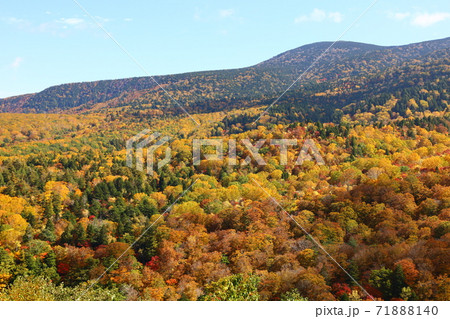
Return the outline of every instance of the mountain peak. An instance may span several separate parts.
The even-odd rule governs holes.
[[[363,43],[346,41],[312,43],[282,53],[270,59],[249,68],[189,73],[154,77],[166,90],[184,103],[197,110],[241,106],[248,105],[256,96],[262,104],[268,98],[279,94],[311,66],[310,71],[302,80],[328,82],[351,77],[364,77],[386,69],[399,66],[406,62],[425,61],[434,51],[439,58],[449,56],[450,38],[398,46],[381,46]],[[51,113],[69,111],[88,111],[96,105],[100,103],[95,109],[129,106],[133,108],[156,107],[167,107],[173,103],[160,91],[151,77],[134,78],[65,84],[51,87],[38,93],[0,99],[0,112]],[[444,55],[442,50],[447,50]]]

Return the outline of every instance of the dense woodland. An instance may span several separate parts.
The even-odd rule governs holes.
[[[205,74],[212,78],[203,82],[192,77],[179,87],[179,99],[186,102],[199,126],[167,105],[162,111],[156,107],[166,99],[161,92],[125,91],[128,81],[116,82],[118,95],[106,85],[111,82],[98,83],[100,92],[86,84],[78,89],[88,88],[99,97],[95,105],[83,105],[87,100],[70,85],[65,86],[68,93],[28,96],[2,101],[3,110],[27,112],[26,100],[42,98],[43,113],[63,96],[77,96],[78,100],[59,107],[71,114],[0,114],[0,300],[372,300],[450,300],[449,253],[450,229],[450,130],[448,48],[437,54],[442,43],[432,43],[391,49],[383,56],[379,47],[360,45],[335,49],[344,51],[344,58],[333,61],[338,69],[348,70],[353,66],[358,72],[345,78],[310,79],[290,92],[254,124],[272,97],[267,90],[247,102],[236,86],[248,79],[238,78],[234,71]],[[171,161],[151,176],[126,166],[125,141],[144,128],[170,135]],[[244,164],[250,150],[237,143],[237,166],[228,166],[228,157],[214,161],[203,159],[199,165],[192,165],[192,142],[193,138],[220,138],[227,144],[230,139],[266,140],[259,152],[268,165]],[[274,64],[308,63],[308,59],[296,61],[298,51],[292,51],[245,71],[256,75],[256,86],[268,74],[255,71],[259,69],[270,70]],[[296,166],[295,161],[306,138],[314,140],[324,159],[325,166],[310,160]],[[280,148],[270,144],[269,139],[297,139],[301,143],[288,149],[288,165],[280,165]],[[223,82],[217,75],[234,83],[234,96],[213,89],[210,96],[204,85]],[[375,72],[359,60],[361,52],[386,68]],[[305,233],[310,234],[361,286],[356,283]],[[150,86],[148,79],[134,79],[133,86]],[[282,87],[282,81],[272,88],[274,92]],[[164,146],[156,155],[164,157]],[[242,92],[253,88],[243,86]]]

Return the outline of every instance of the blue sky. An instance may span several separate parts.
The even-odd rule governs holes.
[[[198,1],[178,0],[150,1],[78,0],[144,67],[149,74],[155,75],[250,66],[287,50],[317,41],[334,41],[373,1],[328,1],[324,0],[308,1],[233,1]],[[0,51],[0,98],[15,95],[40,91],[50,86],[65,83],[141,76],[146,75],[90,19],[72,0],[24,0],[18,1],[0,0],[0,33],[2,45]],[[427,1],[409,0],[379,0],[342,39],[384,45],[406,44],[450,36],[450,2],[446,0]]]

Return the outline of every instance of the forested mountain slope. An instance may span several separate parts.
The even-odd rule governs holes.
[[[198,113],[211,112],[226,109],[268,105],[309,67],[314,60],[331,45],[331,42],[319,42],[288,51],[254,66],[240,69],[200,72],[154,77],[158,82],[180,103],[191,112]],[[340,89],[345,81],[365,83],[369,77],[372,81],[378,77],[381,84],[384,72],[389,69],[394,73],[396,68],[403,67],[403,72],[409,72],[408,67],[419,65],[425,67],[430,63],[440,63],[444,67],[449,61],[442,58],[449,58],[450,38],[430,41],[402,46],[386,47],[343,41],[336,43],[314,66],[298,85],[294,86],[290,94],[298,100],[306,99],[313,93],[322,92],[324,85]],[[163,108],[170,112],[177,113],[181,111],[150,77],[139,77],[126,79],[66,84],[51,87],[41,92],[3,99],[0,100],[0,112],[48,113],[71,112],[73,113],[107,111],[124,108],[131,111]],[[303,105],[302,108],[307,117],[309,105]],[[326,119],[330,118],[334,110],[326,111]],[[346,106],[334,100],[336,107]],[[350,99],[348,104],[357,101]]]
[[[191,114],[200,125],[193,122],[148,78],[140,78],[61,85],[42,92],[1,100],[1,111],[16,112],[0,114],[0,300],[414,300],[450,300],[450,265],[447,260],[450,241],[450,184],[449,39],[389,48],[346,42],[338,43],[318,64],[313,73],[295,86],[262,117],[262,112],[330,43],[319,43],[289,51],[263,63],[245,69],[195,73],[157,77],[161,83]],[[150,174],[127,165],[126,141],[146,128],[172,138],[155,152],[155,163],[162,161],[170,147],[170,161]],[[203,149],[200,163],[193,164],[193,139],[217,139],[224,144],[224,156],[209,160],[205,155],[213,149]],[[324,166],[313,160],[297,161],[306,139],[312,140],[323,158]],[[298,142],[288,147],[286,166],[281,161],[281,148],[270,142],[287,138]],[[257,152],[267,165],[259,164],[242,141],[263,142]],[[233,157],[229,150],[234,140],[236,146]]]

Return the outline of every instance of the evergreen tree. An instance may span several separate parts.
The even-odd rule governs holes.
[[[54,213],[58,216],[60,214],[61,210],[62,201],[61,200],[61,196],[58,194],[52,194],[52,204]]]
[[[138,208],[140,212],[140,213],[147,217],[150,217],[157,212],[157,210],[155,206],[146,198],[145,198],[139,203]]]
[[[150,228],[140,239],[135,245],[135,249],[136,255],[138,260],[144,264],[151,260],[151,258],[157,254],[158,240],[157,242],[156,233],[154,228]],[[151,225],[147,224],[144,229],[149,229],[147,228]]]
[[[72,233],[73,229],[74,229],[72,224],[69,224],[64,231],[61,236],[59,241],[63,244],[70,244],[72,241]]]
[[[394,270],[392,274],[391,280],[392,284],[392,295],[397,298],[400,297],[403,288],[407,286],[405,282],[405,276],[402,268],[399,264]]]
[[[30,241],[34,238],[34,234],[33,227],[29,224],[26,229],[25,232],[25,233],[22,238],[22,239],[24,243],[28,243]]]
[[[41,233],[40,236],[41,239],[46,241],[53,242],[56,240],[55,229],[54,223],[53,222],[51,218],[50,217],[47,221],[45,228]]]
[[[53,203],[51,202],[46,202],[44,208],[44,217],[48,219],[53,218],[53,217],[55,213],[53,207]]]
[[[95,246],[103,245],[107,245],[109,243],[108,236],[108,231],[106,226],[104,224],[98,231],[98,228],[97,228],[93,237],[93,242],[91,243]]]
[[[72,243],[75,245],[79,245],[83,244],[86,240],[86,232],[82,225],[81,224],[77,224],[72,232]]]

